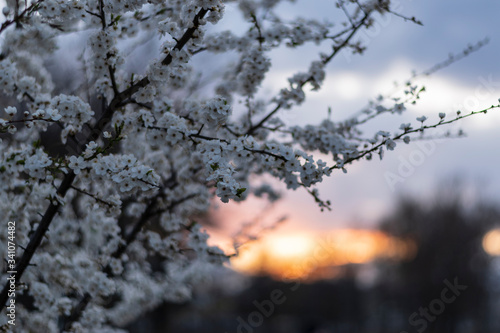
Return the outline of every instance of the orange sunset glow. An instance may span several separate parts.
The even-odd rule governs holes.
[[[494,256],[500,256],[500,229],[494,229],[490,231],[484,236],[482,244],[483,248],[489,255]]]
[[[393,238],[379,231],[352,229],[342,229],[319,234],[305,232],[286,234],[269,234],[258,241],[247,244],[240,249],[240,255],[231,260],[231,265],[235,270],[249,274],[267,274],[277,279],[291,279],[314,280],[320,278],[334,278],[338,267],[348,264],[360,264],[367,263],[379,258],[388,258],[396,260],[402,260],[413,257],[417,249],[412,241]]]

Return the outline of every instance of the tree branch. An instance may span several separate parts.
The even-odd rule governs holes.
[[[44,0],[40,0],[40,1],[33,3],[22,12],[21,13],[17,13],[17,9],[16,11],[15,18],[12,20],[8,20],[2,23],[1,27],[0,28],[0,34],[8,27],[12,24],[14,23],[19,24],[19,20],[24,17],[27,13],[31,13],[32,11],[37,9],[38,7]]]
[[[21,258],[18,262],[14,270],[16,271],[16,283],[19,282],[25,270],[28,266],[35,252],[40,245],[56,213],[58,212],[62,205],[59,201],[56,203],[52,202],[47,209],[34,233],[31,237],[29,242]],[[76,177],[72,170],[64,178],[57,191],[58,196],[64,197]],[[6,283],[0,294],[0,304],[5,305],[8,299],[9,284]]]
[[[146,77],[127,89],[114,96],[114,97],[99,120],[93,127],[91,132],[77,149],[76,154],[81,153],[89,141],[97,141],[102,134],[105,128],[109,125],[116,110],[122,106],[124,101],[129,98],[142,87],[146,86],[150,83],[149,79]],[[16,282],[19,282],[25,270],[28,266],[35,252],[39,246],[57,212],[62,207],[60,202],[50,204],[42,218],[35,232],[32,236],[20,260],[17,264],[15,270],[17,271]],[[201,20],[209,10],[202,8],[195,16],[193,22],[193,26],[188,28],[173,49],[181,50],[192,37],[194,33],[198,28]],[[73,171],[70,171],[64,178],[57,191],[59,196],[64,197],[71,186],[75,178]],[[5,305],[8,299],[9,282],[6,282],[0,294],[0,304]],[[169,65],[173,59],[169,53],[161,63],[166,66]],[[24,15],[29,10],[27,9],[18,16]],[[4,23],[0,29],[0,34],[4,27]],[[40,4],[43,0],[36,3]],[[33,5],[28,8],[33,8]]]
[[[337,46],[334,46],[333,51],[327,58],[323,59],[323,65],[329,63],[338,53],[342,49],[347,46],[349,42],[354,36],[359,29],[364,25],[370,14],[365,14],[365,16],[355,25],[350,29],[352,29],[351,33],[347,36],[341,44]],[[283,105],[279,102],[276,107],[260,121],[255,125],[251,126],[245,134],[250,135],[253,133],[263,125],[282,108]],[[314,79],[312,76],[301,82],[299,86],[302,88],[305,84]]]

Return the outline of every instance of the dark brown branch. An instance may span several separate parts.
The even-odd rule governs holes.
[[[24,17],[27,13],[31,13],[34,9],[36,9],[38,5],[42,3],[45,0],[40,0],[40,1],[33,3],[22,12],[21,13],[17,13],[18,10],[16,10],[15,18],[12,20],[8,20],[4,22],[3,22],[0,28],[0,34],[8,27],[15,22],[17,27],[20,23],[19,24],[20,19]]]
[[[432,125],[422,125],[421,127],[408,130],[393,137],[384,139],[379,143],[371,148],[360,152],[361,153],[344,161],[343,161],[342,165],[335,165],[329,168],[330,170],[337,169],[343,169],[344,165],[349,164],[355,161],[359,160],[367,155],[376,151],[386,144],[389,139],[394,141],[399,140],[405,136],[409,134],[418,133],[423,133],[427,129],[433,129],[438,127],[444,125],[450,124],[462,119],[467,118],[474,115],[481,114],[486,114],[489,110],[496,109],[500,108],[500,104],[498,105],[492,105],[489,107],[478,111],[474,111],[464,115],[458,115],[454,118],[447,121],[442,120]]]
[[[98,140],[102,134],[105,128],[109,125],[116,110],[123,105],[123,101],[129,98],[141,88],[149,84],[150,80],[146,77],[141,80],[127,89],[116,95],[114,97],[99,120],[86,138],[77,148],[76,155],[82,152],[88,142]],[[15,269],[17,272],[16,279],[17,283],[21,278],[25,270],[28,266],[36,250],[39,246],[49,227],[55,215],[61,207],[60,202],[50,204],[42,218],[42,219],[34,233],[31,237],[27,247],[22,256]],[[200,21],[207,13],[209,9],[201,9],[195,17],[193,26],[186,31],[174,48],[180,51],[192,37],[199,26]],[[75,175],[71,170],[64,178],[57,192],[63,198],[71,186],[75,178]],[[0,294],[0,304],[5,305],[8,299],[9,284],[6,283]],[[173,59],[169,53],[162,62],[163,65],[169,65]],[[27,9],[18,16],[20,17],[28,11]],[[0,29],[0,33],[4,28],[5,22]],[[44,0],[37,2],[38,5]]]
[[[191,199],[198,195],[194,193],[178,200],[172,202],[167,208],[156,211],[154,209],[158,203],[158,199],[163,196],[163,192],[159,192],[150,202],[130,233],[125,238],[125,243],[122,243],[118,248],[111,256],[114,258],[118,258],[125,252],[128,247],[136,238],[139,233],[149,220],[151,217],[155,216],[164,211],[170,211],[178,205],[190,199]],[[91,295],[89,293],[85,293],[83,297],[73,309],[70,316],[63,319],[61,323],[62,331],[70,329],[73,322],[77,321],[81,316],[91,299]],[[108,264],[103,270],[108,276],[112,274],[111,269]]]
[[[390,13],[396,16],[402,18],[406,23],[406,21],[410,21],[418,25],[424,26],[423,25],[423,23],[419,20],[414,17],[408,17],[393,11],[387,8],[382,9],[385,10]]]
[[[71,189],[72,189],[82,194],[86,195],[103,204],[108,206],[109,207],[114,207],[115,205],[102,199],[101,199],[94,195],[84,190],[71,185]]]
[[[28,266],[35,252],[40,245],[52,221],[56,214],[62,206],[59,202],[56,203],[52,202],[47,209],[34,233],[30,238],[30,240],[21,258],[18,262],[14,270],[17,272],[16,277],[16,281],[18,284],[25,270]],[[63,198],[71,185],[75,178],[75,174],[71,171],[66,175],[56,193]],[[0,304],[5,305],[8,299],[9,284],[6,283],[0,294]]]
[[[130,232],[125,238],[125,243],[119,246],[119,247],[111,256],[115,258],[119,258],[125,251],[130,244],[135,241],[139,233],[145,225],[150,219],[150,218],[159,214],[166,211],[170,211],[178,205],[197,196],[198,195],[193,193],[183,198],[173,201],[167,208],[159,210],[155,210],[158,201],[163,195],[158,195],[152,200],[143,213],[138,221]]]
[[[155,197],[151,199],[147,207],[141,216],[138,223],[134,226],[133,230],[129,233],[125,239],[125,243],[122,243],[118,248],[113,254],[112,256],[116,258],[121,256],[130,243],[134,240],[136,236],[142,228],[144,224],[148,221],[151,213],[156,205],[161,192],[159,192]],[[89,293],[85,293],[82,299],[78,303],[72,310],[70,316],[63,318],[60,323],[61,332],[65,331],[70,330],[73,322],[78,321],[86,307],[91,300],[91,296]],[[104,270],[107,271],[111,271],[108,265]]]
[[[81,315],[85,309],[91,299],[91,295],[89,293],[85,293],[83,297],[80,301],[73,309],[70,315],[67,317],[60,319],[59,328],[60,326],[60,331],[63,332],[71,329],[71,324],[79,319]]]
[[[322,61],[324,65],[332,60],[338,53],[342,49],[347,46],[356,33],[365,23],[369,16],[369,14],[365,14],[365,15],[356,25],[351,28],[352,30],[351,32],[344,40],[340,45],[334,47],[333,52],[326,58]],[[276,107],[260,121],[255,125],[250,127],[246,133],[247,135],[251,135],[253,133],[263,125],[273,116],[280,110],[283,105],[279,102]],[[302,87],[314,78],[310,77],[299,84],[300,87]]]
[[[135,240],[137,236],[144,226],[149,220],[155,210],[158,200],[164,195],[161,190],[155,197],[151,199],[145,210],[139,219],[139,220],[134,226],[132,230],[128,233],[124,239],[124,241],[112,255],[115,258],[119,258],[125,251],[130,244]]]

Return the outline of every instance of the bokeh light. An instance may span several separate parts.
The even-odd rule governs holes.
[[[490,231],[484,236],[482,243],[483,247],[485,251],[485,252],[492,256],[500,256],[500,229],[494,229]]]

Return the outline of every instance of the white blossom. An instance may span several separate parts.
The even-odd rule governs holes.
[[[17,112],[17,108],[12,106],[10,106],[4,109],[4,110],[6,114],[10,117],[14,116]]]
[[[6,221],[15,219],[17,244],[27,244],[40,234],[39,244],[17,284],[32,301],[18,303],[18,332],[118,332],[140,316],[166,301],[183,302],[192,298],[192,286],[203,282],[211,265],[219,266],[228,259],[221,249],[208,245],[210,235],[196,222],[218,204],[245,200],[252,194],[264,200],[275,201],[281,196],[271,179],[282,182],[288,189],[308,192],[321,209],[330,207],[314,187],[334,172],[346,172],[354,162],[393,150],[399,140],[410,144],[411,123],[402,122],[399,135],[388,125],[367,134],[360,125],[382,114],[402,114],[417,88],[410,84],[404,99],[379,96],[360,114],[344,120],[334,117],[312,124],[287,125],[292,109],[306,101],[312,90],[324,89],[331,59],[354,46],[360,32],[369,27],[375,11],[390,15],[371,0],[347,3],[360,27],[308,18],[286,19],[279,6],[282,0],[240,0],[226,13],[224,0],[106,0],[65,0],[19,1],[17,9],[10,0],[4,8],[0,42],[0,92],[6,97],[0,120],[0,131],[4,133],[0,142],[0,212]],[[275,93],[261,88],[266,79],[274,77],[275,54],[286,54],[315,43],[324,53],[304,57],[299,70],[284,78]],[[241,29],[207,28],[219,22],[225,14],[238,18]],[[0,247],[7,248],[6,233],[0,236]],[[48,63],[59,75],[50,75]],[[444,125],[444,112],[436,125]],[[73,59],[60,61],[60,54]],[[416,120],[422,123],[427,119],[424,115]],[[305,112],[326,112],[306,108]],[[344,38],[353,32],[353,41]],[[66,81],[55,82],[60,75]]]

